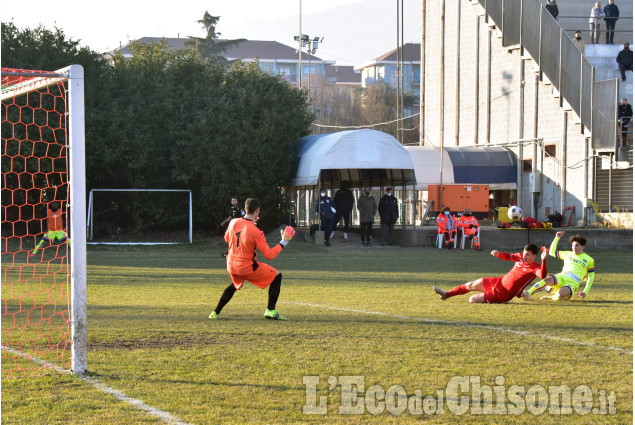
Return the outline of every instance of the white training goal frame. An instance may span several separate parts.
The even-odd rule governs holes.
[[[188,208],[189,212],[189,220],[188,229],[189,243],[192,243],[193,225],[192,192],[188,189],[103,189],[91,189],[89,193],[88,210],[87,232],[89,235],[89,240],[93,241],[93,226],[94,222],[93,211],[94,192],[180,192],[189,194],[189,204]],[[179,244],[182,242],[88,242],[88,244],[115,245],[170,245]]]
[[[84,92],[84,68],[80,65],[72,65],[53,72],[45,72],[18,70],[8,72],[2,71],[3,75],[13,75],[34,78],[6,87],[2,87],[1,96],[3,100],[13,97],[27,94],[32,91],[56,84],[61,81],[67,83],[68,145],[69,166],[68,173],[70,228],[69,238],[71,242],[70,252],[71,312],[71,368],[73,373],[82,374],[86,373],[87,357],[87,308],[86,285],[86,225],[85,129]]]

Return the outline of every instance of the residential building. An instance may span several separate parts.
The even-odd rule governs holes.
[[[328,83],[337,87],[340,93],[351,93],[354,89],[362,87],[361,77],[361,73],[352,66],[329,65],[325,66],[325,75]]]
[[[247,40],[227,49],[222,55],[230,61],[239,60],[247,63],[257,59],[261,68],[266,71],[282,75],[284,79],[292,83],[297,83],[299,79],[299,57],[297,49],[275,41],[253,40]],[[315,77],[326,77],[325,66],[334,64],[334,61],[327,61],[302,51],[302,80],[307,82],[309,74]],[[144,37],[135,41],[143,44],[158,43],[165,40],[169,49],[178,50],[185,48],[190,38],[176,38]],[[108,54],[112,55],[117,52],[121,53],[124,57],[131,57],[130,43],[118,48]]]
[[[402,83],[398,81],[398,49],[395,49],[382,55],[375,59],[354,67],[354,69],[361,72],[361,83],[362,87],[378,82],[383,82],[396,89]],[[420,92],[420,83],[421,45],[417,43],[408,43],[403,45],[403,88],[404,92],[411,92],[418,97]]]

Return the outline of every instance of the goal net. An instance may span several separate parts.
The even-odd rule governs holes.
[[[86,365],[86,259],[83,78],[83,68],[77,64],[58,71],[45,71],[1,68],[1,132],[2,150],[1,161],[2,181],[1,206],[2,210],[1,239],[2,280],[1,299],[2,378],[44,375],[70,369],[76,373],[84,373]]]
[[[192,243],[192,195],[191,190],[183,189],[91,189],[89,193],[88,208],[88,244],[126,245],[144,245],[177,244],[187,242]]]

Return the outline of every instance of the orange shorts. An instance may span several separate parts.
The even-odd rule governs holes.
[[[251,266],[240,268],[232,268],[232,271],[228,269],[233,283],[236,289],[241,289],[245,280],[262,289],[267,288],[273,281],[279,272],[270,265],[264,263],[254,262],[257,266],[255,270]]]

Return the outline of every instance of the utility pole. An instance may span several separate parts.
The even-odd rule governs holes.
[[[299,43],[298,52],[299,56],[298,79],[298,87],[302,89],[302,18],[301,20],[302,12],[302,0],[299,0],[299,30],[297,38]]]

